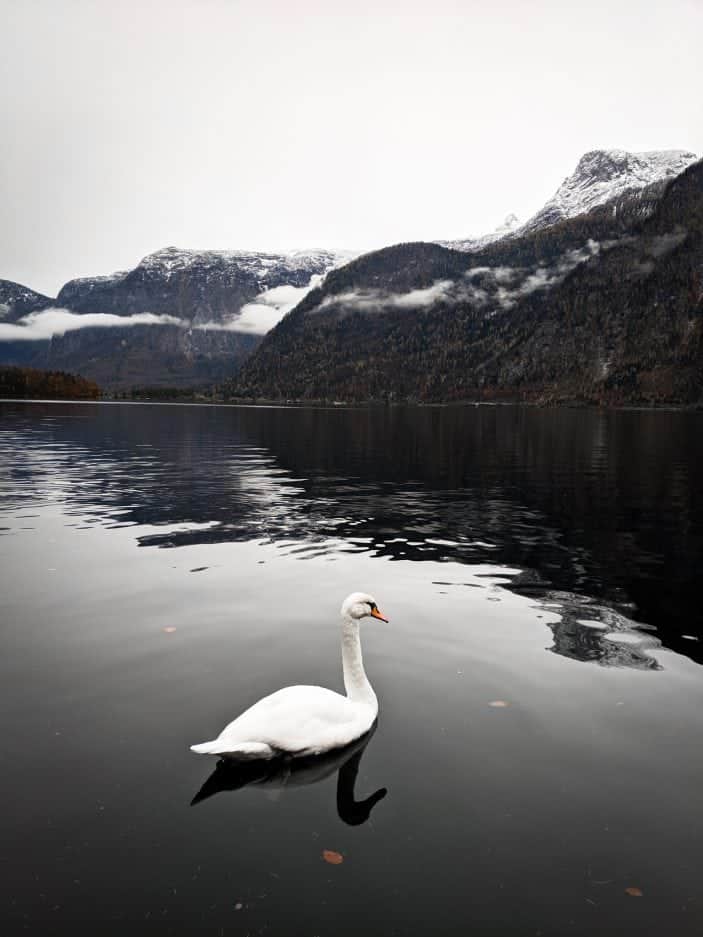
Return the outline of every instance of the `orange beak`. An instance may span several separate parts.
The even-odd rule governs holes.
[[[375,618],[388,624],[388,619],[383,616],[377,608],[373,608],[371,611],[371,615]]]

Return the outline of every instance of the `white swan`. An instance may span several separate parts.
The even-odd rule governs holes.
[[[359,620],[368,616],[387,622],[371,596],[363,593],[352,593],[342,604],[342,652],[344,681],[346,696],[318,686],[293,686],[282,689],[260,700],[227,725],[215,740],[191,746],[191,750],[199,754],[210,754],[241,759],[268,759],[284,754],[296,757],[322,753],[344,746],[361,737],[372,727],[378,712],[378,700],[364,672],[359,633]]]

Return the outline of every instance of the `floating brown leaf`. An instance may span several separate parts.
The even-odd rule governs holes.
[[[641,889],[637,887],[632,886],[625,888],[625,892],[629,895],[635,897],[642,897],[643,893]]]
[[[344,859],[343,855],[336,851],[324,849],[322,853],[322,856],[325,862],[335,865],[339,865],[343,863]]]

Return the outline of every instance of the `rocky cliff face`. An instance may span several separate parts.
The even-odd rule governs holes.
[[[703,400],[703,164],[697,163],[663,185],[658,196],[650,195],[646,213],[626,192],[577,216],[513,237],[505,238],[469,255],[432,244],[402,245],[362,257],[328,276],[322,289],[315,290],[271,332],[229,389],[234,395],[283,398],[452,400],[475,399],[583,400],[615,403],[636,402],[682,403]]]

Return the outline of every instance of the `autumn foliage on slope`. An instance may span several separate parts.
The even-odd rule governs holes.
[[[44,371],[30,368],[16,367],[2,367],[0,371],[0,398],[49,399],[98,399],[102,393],[96,383],[75,375],[59,371]]]

